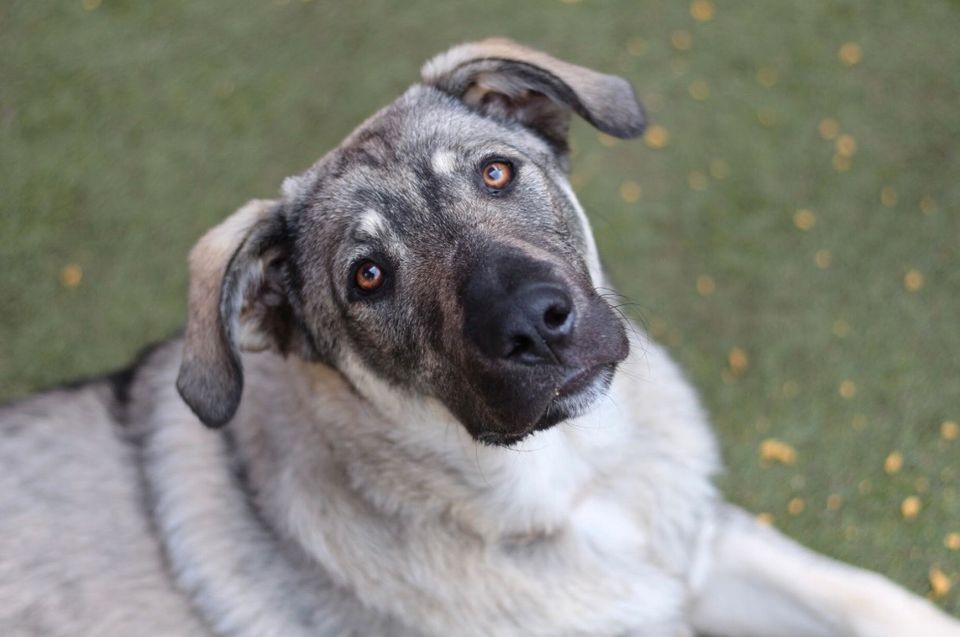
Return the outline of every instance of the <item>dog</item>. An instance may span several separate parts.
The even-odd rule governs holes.
[[[662,349],[612,308],[598,290],[608,287],[588,221],[568,182],[568,126],[574,113],[607,134],[627,139],[642,134],[646,118],[626,80],[580,67],[506,40],[494,39],[456,46],[423,66],[422,81],[370,118],[305,173],[284,181],[279,199],[250,201],[199,240],[190,255],[188,314],[183,335],[156,346],[123,372],[24,399],[0,409],[0,632],[5,635],[150,635],[435,637],[582,636],[960,636],[960,622],[882,577],[811,553],[722,499],[710,480],[719,467],[717,446],[694,390]]]

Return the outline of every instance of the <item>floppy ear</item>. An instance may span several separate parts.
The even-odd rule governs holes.
[[[620,138],[640,136],[645,127],[645,116],[630,84],[622,78],[597,72],[558,60],[544,53],[527,48],[507,39],[495,38],[457,46],[427,62],[422,69],[423,80],[489,115],[513,119],[537,131],[562,151],[566,151],[570,112],[574,111],[599,130]]]
[[[290,344],[293,327],[292,312],[286,289],[283,233],[278,204],[272,201],[252,200],[202,237],[190,252],[190,280],[187,320],[181,365],[177,381],[177,389],[184,400],[201,420],[210,427],[218,427],[228,422],[236,412],[242,392],[243,376],[240,355],[241,350],[259,350],[274,347],[285,353]]]

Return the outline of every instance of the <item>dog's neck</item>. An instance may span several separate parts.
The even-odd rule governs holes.
[[[247,593],[235,625],[282,627],[312,613],[321,618],[344,606],[335,595],[356,595],[361,607],[382,609],[384,618],[403,616],[465,573],[484,572],[479,581],[501,572],[518,543],[536,543],[537,555],[550,556],[551,568],[534,576],[515,564],[507,569],[520,590],[551,589],[562,595],[571,574],[594,582],[604,570],[596,557],[601,554],[619,564],[630,554],[672,573],[683,572],[697,527],[683,501],[709,502],[713,494],[708,477],[715,467],[715,451],[694,399],[661,349],[639,342],[609,392],[587,416],[538,434],[513,449],[478,447],[460,427],[438,418],[444,411],[427,402],[402,403],[394,414],[358,397],[340,372],[263,352],[245,357],[249,397],[224,435],[201,428],[186,406],[176,402],[170,373],[143,382],[168,399],[145,421],[144,453],[152,458],[144,475],[157,509],[165,511],[158,528],[175,573],[193,573],[178,583],[203,603],[208,620],[237,595],[237,588],[224,589],[221,583],[246,572],[237,585]],[[499,617],[499,597],[472,597],[468,586],[455,604],[494,604],[479,610],[484,617]],[[283,603],[278,605],[274,588],[264,589],[250,563],[286,583]],[[242,489],[228,463],[239,458]],[[420,420],[397,420],[400,413],[419,414]],[[249,516],[251,498],[261,515]],[[167,356],[178,361],[181,354],[174,347]],[[209,472],[212,463],[222,463],[222,471]],[[318,603],[332,595],[329,607]],[[270,632],[251,628],[246,634]],[[550,614],[546,607],[531,612]]]
[[[325,366],[291,359],[287,362],[290,380],[304,415],[314,423],[312,430],[330,451],[323,460],[335,463],[345,487],[386,516],[443,519],[488,540],[547,536],[562,528],[577,505],[606,474],[598,465],[605,452],[619,444],[616,407],[611,399],[603,399],[589,415],[535,434],[509,448],[478,444],[438,401],[400,395],[378,378],[364,378],[365,397],[362,401],[341,374]],[[303,441],[290,439],[279,443],[301,447],[280,452],[288,458],[304,454]],[[297,491],[310,488],[304,483]]]

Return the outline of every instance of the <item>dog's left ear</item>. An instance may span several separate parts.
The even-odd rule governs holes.
[[[286,287],[285,266],[286,250],[278,202],[254,199],[204,235],[190,252],[190,283],[187,320],[181,365],[177,381],[177,389],[184,400],[201,420],[210,427],[219,427],[231,419],[238,408],[243,386],[240,352],[274,348],[284,353],[289,350],[295,331],[292,308]]]
[[[427,62],[422,69],[423,80],[489,115],[515,120],[537,131],[561,151],[566,151],[570,112],[574,111],[599,130],[620,138],[636,137],[643,132],[646,120],[642,109],[630,84],[622,78],[597,72],[562,61],[509,40],[497,38],[459,45]]]

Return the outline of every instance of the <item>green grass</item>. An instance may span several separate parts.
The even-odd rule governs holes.
[[[712,21],[696,22],[685,2],[383,2],[143,2],[107,0],[90,12],[77,2],[16,2],[0,4],[0,396],[9,399],[55,382],[120,366],[142,345],[175,332],[184,313],[186,252],[198,235],[246,199],[274,195],[282,178],[305,168],[372,112],[416,79],[421,61],[457,41],[493,34],[508,35],[586,65],[626,75],[670,140],[656,151],[639,142],[608,144],[583,124],[575,128],[574,180],[592,219],[613,278],[636,304],[629,307],[682,361],[713,415],[729,467],[721,485],[733,500],[774,515],[778,526],[820,551],[887,573],[921,594],[928,593],[927,570],[936,563],[955,580],[954,590],[939,603],[960,614],[960,552],[944,548],[944,535],[960,529],[960,442],[940,437],[941,422],[960,419],[960,38],[958,2],[839,1],[719,3]],[[817,133],[822,118],[834,118],[858,146],[848,171],[833,169],[834,144]],[[757,445],[772,436],[796,447],[796,464],[763,467]],[[846,41],[862,46],[861,62],[848,68],[837,57]],[[916,494],[924,504],[916,521],[904,521],[899,503]],[[84,277],[74,289],[61,285],[61,270],[70,263],[80,265]],[[731,376],[727,355],[736,347],[747,353],[747,370]],[[893,476],[883,472],[884,458],[895,449],[903,454],[903,469]],[[793,222],[797,209],[811,209],[817,223],[803,232]],[[627,202],[619,193],[627,180],[641,184],[640,201]],[[921,290],[906,291],[903,276],[914,268],[925,278]],[[695,285],[700,276],[712,277],[716,291],[701,296]],[[678,51],[670,35],[689,32],[691,47]],[[704,81],[710,96],[694,100],[688,87]],[[833,261],[823,270],[813,262],[819,250],[828,250]],[[856,395],[843,399],[837,389],[845,379],[854,382]],[[807,509],[791,516],[786,503],[799,496]],[[897,202],[880,203],[884,186],[894,188]],[[838,511],[825,507],[830,494],[843,496]],[[850,327],[842,337],[834,334],[837,320]]]

